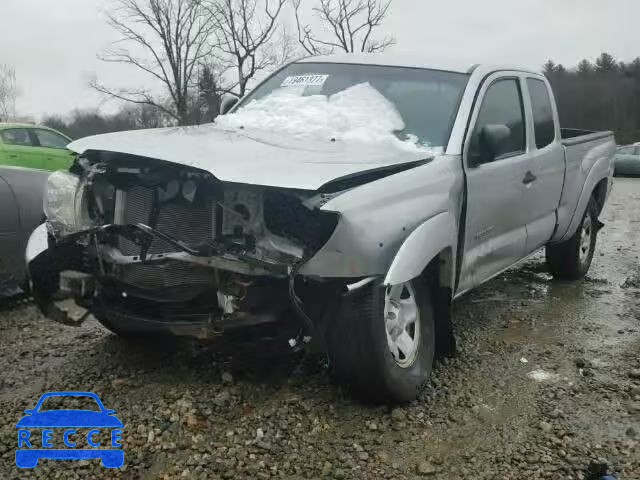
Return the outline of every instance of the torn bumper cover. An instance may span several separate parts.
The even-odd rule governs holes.
[[[270,276],[273,283],[277,279],[287,279],[292,270],[284,265],[252,258],[241,253],[233,254],[222,251],[224,247],[211,244],[196,249],[143,224],[131,225],[106,225],[69,235],[61,240],[57,240],[51,235],[47,224],[42,224],[35,230],[30,238],[26,254],[32,292],[38,306],[47,317],[59,323],[77,327],[86,319],[89,313],[109,314],[112,323],[121,323],[118,328],[126,331],[129,324],[131,331],[170,330],[177,334],[204,336],[233,327],[246,327],[277,321],[276,313],[282,313],[282,307],[267,313],[255,313],[237,312],[236,297],[216,291],[217,306],[221,308],[218,316],[208,310],[176,311],[159,315],[149,315],[145,312],[137,315],[114,300],[114,291],[118,291],[117,297],[126,300],[129,296],[162,304],[172,300],[192,300],[170,287],[164,292],[156,291],[151,295],[142,288],[121,282],[105,273],[102,262],[126,265],[158,265],[168,262],[183,262],[190,265],[201,265],[254,276]],[[144,250],[154,238],[158,238],[174,246],[177,252],[165,254],[144,254],[131,259],[112,249],[97,249],[99,238],[105,236],[118,236],[134,243]],[[109,300],[98,293],[99,286],[106,287],[112,292]],[[278,299],[282,304],[287,305],[287,298],[281,294]],[[76,305],[69,304],[68,299],[73,299]],[[93,269],[87,262],[96,262]],[[76,306],[84,307],[78,312]]]

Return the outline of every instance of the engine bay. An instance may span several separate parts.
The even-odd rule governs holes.
[[[69,173],[63,172],[50,182],[48,221],[50,234],[60,246],[73,246],[83,257],[73,268],[60,270],[60,288],[89,309],[107,308],[159,318],[202,320],[217,312],[218,317],[226,319],[264,321],[290,307],[289,298],[299,299],[293,291],[297,269],[326,243],[337,225],[338,215],[321,210],[309,202],[314,193],[220,182],[207,172],[160,161],[95,152],[93,157],[80,157]],[[65,219],[64,195],[73,199],[73,220]]]
[[[109,225],[123,226],[142,225],[147,231],[158,233],[148,245],[134,245],[129,239],[112,244],[123,256],[132,261],[148,262],[159,254],[164,255],[181,251],[198,252],[203,257],[219,254],[234,254],[252,258],[263,264],[283,265],[290,266],[310,256],[327,241],[337,223],[337,216],[304,203],[312,194],[308,192],[278,189],[220,182],[207,173],[158,161],[154,167],[143,167],[117,162],[84,164],[79,216],[88,217],[80,223],[97,227]]]

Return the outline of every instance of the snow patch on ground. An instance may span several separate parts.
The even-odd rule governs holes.
[[[542,369],[537,369],[528,373],[527,376],[531,379],[538,382],[550,382],[559,380],[559,375],[551,372],[546,371]]]
[[[262,99],[252,101],[236,112],[218,117],[215,123],[218,128],[229,129],[261,130],[283,132],[298,138],[312,137],[347,141],[355,141],[371,144],[381,144],[392,145],[404,150],[419,152],[431,152],[435,150],[418,142],[418,137],[408,135],[405,140],[401,140],[392,132],[403,131],[405,124],[395,105],[368,83],[360,83],[331,96],[319,95],[302,96],[299,88],[284,88]]]

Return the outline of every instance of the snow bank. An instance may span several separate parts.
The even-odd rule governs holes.
[[[362,142],[370,144],[390,144],[404,150],[417,151],[431,151],[428,147],[419,143],[415,136],[407,136],[406,140],[401,140],[392,132],[404,130],[405,124],[395,105],[368,83],[360,83],[331,96],[320,95],[302,96],[299,87],[283,88],[264,98],[252,101],[235,113],[217,117],[215,125],[224,129],[236,129],[241,128],[283,132],[299,138],[310,137]]]

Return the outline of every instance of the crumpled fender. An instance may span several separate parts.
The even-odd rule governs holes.
[[[384,285],[394,285],[406,282],[420,275],[433,259],[444,250],[455,245],[455,231],[451,215],[447,212],[443,212],[427,220],[415,229],[406,239],[398,251],[388,271],[384,281]]]

